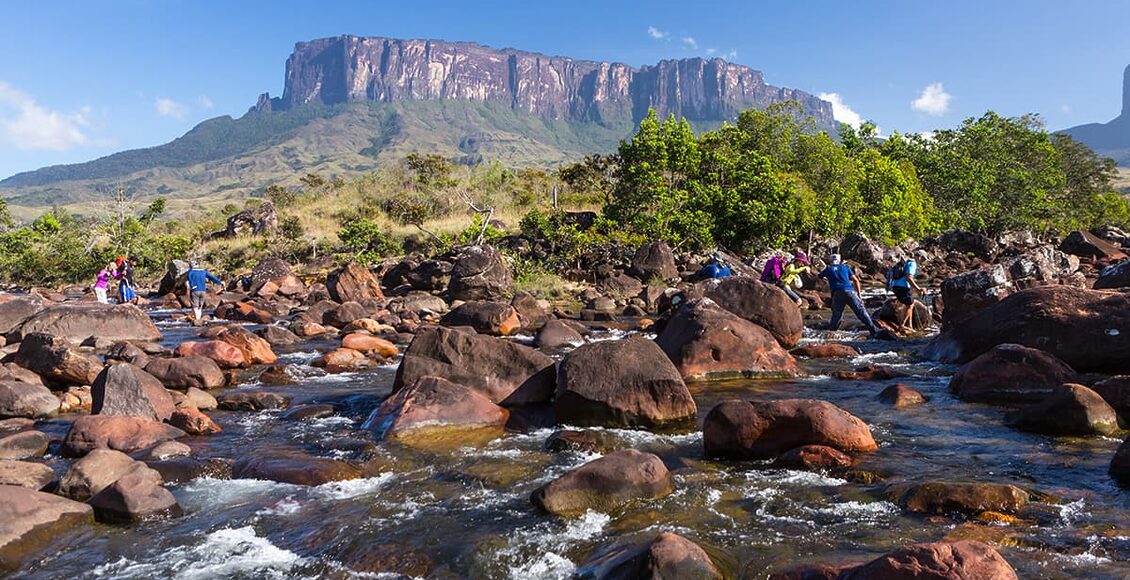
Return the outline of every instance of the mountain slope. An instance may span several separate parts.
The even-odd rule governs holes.
[[[1119,165],[1130,167],[1130,65],[1124,70],[1122,110],[1120,115],[1107,123],[1094,123],[1077,126],[1061,131],[1087,145],[1101,155],[1113,158]]]

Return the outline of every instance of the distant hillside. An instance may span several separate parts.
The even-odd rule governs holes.
[[[1121,166],[1130,167],[1130,65],[1124,71],[1122,108],[1120,116],[1106,123],[1096,123],[1081,125],[1061,131],[1087,145],[1101,155],[1113,158]]]
[[[807,93],[766,84],[760,72],[718,59],[671,60],[638,69],[623,64],[572,60],[509,49],[497,50],[470,43],[343,36],[299,43],[287,62],[284,94],[280,99],[262,95],[254,108],[240,118],[220,117],[206,121],[166,145],[118,153],[86,163],[48,167],[0,180],[0,193],[19,215],[30,215],[53,204],[81,208],[104,197],[104,192],[121,184],[145,197],[168,196],[173,209],[223,203],[249,195],[273,183],[294,184],[306,171],[347,178],[414,151],[437,153],[465,163],[496,160],[510,166],[525,165],[548,167],[579,158],[587,153],[612,151],[650,109],[687,118],[700,130],[712,128],[747,109],[795,99],[821,128],[834,128],[830,104]]]

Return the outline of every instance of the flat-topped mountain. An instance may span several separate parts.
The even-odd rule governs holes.
[[[1062,131],[1079,141],[1087,145],[1101,155],[1113,158],[1122,166],[1130,167],[1130,65],[1124,71],[1122,106],[1120,115],[1107,123],[1094,123],[1076,126]]]
[[[735,118],[741,111],[795,99],[821,128],[834,128],[831,104],[805,92],[766,84],[761,72],[719,59],[687,58],[636,68],[620,63],[587,61],[461,42],[342,36],[297,43],[287,62],[283,96],[261,95],[256,105],[238,120],[225,116],[207,120],[168,144],[118,153],[85,163],[47,167],[0,180],[0,194],[14,206],[38,208],[54,205],[82,205],[105,196],[99,192],[122,185],[150,195],[165,195],[177,206],[224,202],[256,192],[272,183],[291,184],[308,171],[347,177],[373,170],[381,163],[417,151],[442,154],[464,163],[496,160],[508,165],[553,166],[595,152],[608,152],[630,133],[650,108],[687,119],[702,130]]]

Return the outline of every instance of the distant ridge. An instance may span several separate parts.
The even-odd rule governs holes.
[[[795,99],[820,127],[834,129],[831,104],[803,91],[767,85],[761,72],[719,59],[686,58],[636,68],[620,63],[578,60],[511,49],[494,49],[468,42],[342,36],[297,43],[287,62],[283,96],[274,98],[264,93],[245,115],[237,119],[225,116],[202,122],[180,138],[161,146],[120,152],[90,162],[48,167],[15,175],[0,182],[0,194],[14,206],[40,208],[56,204],[80,207],[102,197],[101,191],[123,183],[146,197],[162,195],[185,204],[221,203],[250,195],[272,183],[293,184],[307,171],[347,177],[374,170],[379,164],[416,150],[438,153],[464,163],[496,160],[508,165],[553,166],[593,152],[610,152],[650,109],[688,119],[699,129],[713,128],[744,110]]]
[[[1123,85],[1122,107],[1120,115],[1107,123],[1094,123],[1076,126],[1062,131],[1079,141],[1087,145],[1101,155],[1113,158],[1119,165],[1130,167],[1130,65],[1124,70]]]

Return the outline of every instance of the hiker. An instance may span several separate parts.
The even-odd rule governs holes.
[[[769,284],[778,284],[783,276],[785,262],[780,255],[775,254],[766,261],[761,274],[760,281]]]
[[[207,282],[211,281],[218,285],[223,286],[222,281],[206,270],[200,268],[198,262],[192,261],[189,269],[186,275],[186,286],[189,293],[190,303],[194,313],[194,320],[200,321],[202,317],[207,288]]]
[[[116,271],[114,263],[110,262],[97,274],[95,283],[93,288],[98,302],[102,304],[109,304],[107,295],[109,284],[109,280],[115,275]]]
[[[128,303],[136,304],[138,300],[134,275],[134,265],[132,259],[125,257],[119,257],[117,264],[117,272],[115,277],[118,281],[118,285],[119,303],[123,304]]]
[[[906,312],[898,326],[898,331],[913,330],[912,324],[915,298],[914,291],[922,292],[922,288],[918,285],[914,279],[918,272],[917,262],[912,258],[907,258],[896,262],[887,272],[887,281],[888,289],[893,291],[898,302],[906,306]]]
[[[785,265],[783,274],[778,284],[793,301],[800,307],[804,305],[804,301],[800,297],[793,288],[800,289],[803,285],[802,274],[806,273],[810,271],[810,261],[806,254],[802,251],[798,250],[791,261]]]
[[[733,275],[731,268],[727,265],[722,260],[717,254],[712,254],[703,267],[695,275],[696,279],[709,279],[729,277]]]
[[[880,333],[867,311],[860,297],[861,289],[860,283],[851,267],[842,263],[840,254],[831,254],[828,261],[829,265],[818,276],[827,280],[831,291],[832,303],[832,316],[829,326],[830,330],[835,331],[839,328],[843,312],[845,306],[850,306],[857,317],[868,329],[872,338],[878,337]]]

